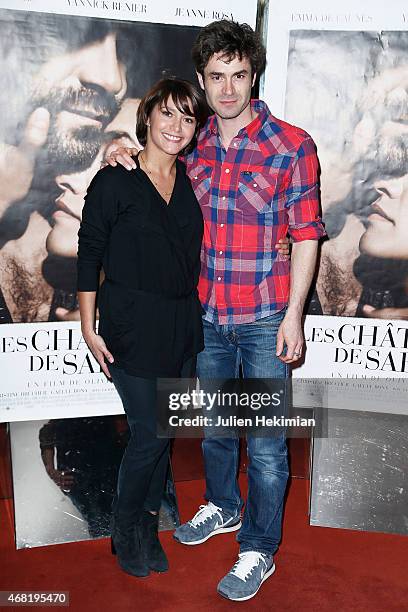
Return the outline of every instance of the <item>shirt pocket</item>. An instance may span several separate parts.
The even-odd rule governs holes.
[[[256,215],[260,214],[265,215],[278,211],[282,196],[285,187],[283,181],[279,172],[267,173],[259,173],[246,171],[242,171],[239,176],[239,180],[236,203],[236,208],[246,215]]]
[[[202,206],[210,206],[210,194],[213,168],[210,166],[200,165],[188,169],[187,173],[192,185],[194,193],[201,207]]]

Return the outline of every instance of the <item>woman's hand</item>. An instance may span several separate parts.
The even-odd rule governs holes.
[[[105,343],[102,337],[94,332],[90,332],[88,333],[84,333],[83,336],[86,343],[96,360],[99,364],[102,370],[109,379],[111,379],[110,372],[104,360],[105,356],[109,363],[113,363],[114,359],[112,355],[107,348]]]

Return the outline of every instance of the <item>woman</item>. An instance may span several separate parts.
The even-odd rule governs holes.
[[[202,93],[188,82],[177,79],[163,79],[156,84],[141,101],[137,114],[136,135],[144,150],[135,156],[136,168],[130,172],[121,167],[106,167],[95,176],[86,196],[79,233],[78,268],[78,290],[83,336],[105,374],[112,379],[121,398],[128,420],[131,436],[120,467],[112,524],[112,543],[122,570],[135,576],[147,576],[150,570],[167,571],[168,561],[158,539],[158,516],[168,464],[169,440],[156,438],[156,377],[193,376],[195,355],[203,349],[201,310],[196,291],[200,265],[200,248],[203,230],[202,214],[182,164],[176,156],[193,149],[196,134],[205,121],[207,109]],[[98,301],[100,315],[99,332],[95,332],[95,308],[101,267],[105,275]]]

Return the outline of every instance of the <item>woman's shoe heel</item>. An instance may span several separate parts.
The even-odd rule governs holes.
[[[144,560],[142,551],[140,545],[140,538],[135,536],[136,525],[134,530],[120,532],[115,525],[113,528],[113,537],[111,537],[111,551],[112,555],[116,555],[117,562],[123,571],[133,576],[140,577],[144,577],[149,575],[150,571]]]
[[[158,531],[159,515],[150,513],[149,511],[144,511],[141,522],[141,535],[141,547],[144,553],[144,557],[149,568],[154,571],[159,573],[166,572],[169,567],[167,557],[158,537]]]

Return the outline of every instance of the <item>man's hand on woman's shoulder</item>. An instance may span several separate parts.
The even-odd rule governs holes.
[[[124,167],[128,170],[135,169],[136,167],[136,163],[131,157],[137,155],[140,149],[128,147],[118,147],[115,145],[111,145],[113,146],[108,147],[105,153],[104,161],[102,162],[101,167],[108,165],[115,167],[118,163]]]

